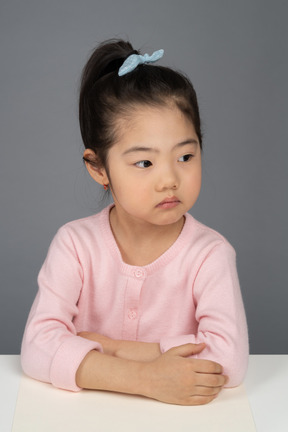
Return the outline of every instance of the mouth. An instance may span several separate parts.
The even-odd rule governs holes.
[[[158,208],[160,208],[167,209],[176,207],[180,202],[180,201],[177,197],[173,197],[169,198],[167,197],[156,206]]]

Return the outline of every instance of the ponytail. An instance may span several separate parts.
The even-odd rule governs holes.
[[[140,54],[129,42],[111,39],[102,43],[95,49],[83,70],[80,89],[79,114],[80,128],[84,146],[93,150],[98,162],[106,168],[108,151],[117,139],[117,120],[123,116],[131,113],[138,105],[153,106],[162,106],[173,103],[192,121],[201,146],[202,139],[200,119],[196,93],[189,79],[181,73],[168,68],[156,65],[144,64],[139,65],[136,69],[124,76],[118,77],[119,68],[130,54]]]

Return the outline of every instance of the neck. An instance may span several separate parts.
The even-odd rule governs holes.
[[[183,227],[185,220],[184,216],[178,221],[169,225],[154,225],[149,223],[136,221],[131,218],[122,218],[116,207],[113,207],[110,212],[110,223],[113,234],[122,256],[123,261],[128,264],[141,266],[146,265],[154,261],[168,249],[177,239]]]

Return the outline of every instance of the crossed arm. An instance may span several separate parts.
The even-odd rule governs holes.
[[[222,374],[222,366],[212,361],[189,358],[188,357],[199,353],[205,348],[205,344],[187,344],[173,348],[162,354],[158,343],[150,343],[114,340],[99,334],[86,332],[80,332],[78,336],[101,343],[103,349],[103,353],[94,350],[89,352],[79,366],[76,376],[76,382],[79,387],[93,389],[104,390],[143,395],[163,402],[184,405],[194,405],[205,404],[213,400],[218,395],[228,378]]]
[[[193,286],[194,301],[196,305],[195,318],[199,324],[196,333],[179,328],[174,331],[175,337],[167,336],[164,330],[160,348],[159,343],[150,343],[114,340],[98,334],[84,332],[77,335],[77,329],[86,328],[82,323],[77,328],[74,319],[79,314],[79,305],[78,301],[82,287],[82,270],[69,237],[62,241],[57,236],[39,275],[39,290],[29,316],[23,339],[21,354],[22,367],[26,374],[36,379],[51,383],[56,387],[77,391],[81,388],[100,389],[142,395],[169,403],[187,405],[206,404],[215,398],[227,381],[223,371],[229,376],[228,386],[239,385],[246,371],[248,356],[248,342],[245,316],[234,261],[234,254],[228,251],[228,265],[225,257],[214,262],[210,265],[208,259],[203,263]],[[213,254],[218,254],[218,248],[213,248]],[[158,340],[159,336],[154,336],[154,340]]]

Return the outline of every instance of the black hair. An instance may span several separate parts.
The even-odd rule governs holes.
[[[177,106],[183,114],[190,119],[194,127],[202,150],[202,141],[201,124],[196,93],[190,80],[182,73],[163,66],[148,64],[140,65],[133,71],[123,76],[118,77],[118,70],[128,56],[141,53],[132,47],[131,43],[121,40],[112,39],[102,43],[95,49],[83,70],[80,89],[79,112],[80,129],[85,148],[92,149],[97,157],[95,161],[84,159],[88,162],[97,165],[96,160],[107,169],[107,159],[108,151],[117,140],[117,120],[127,117],[137,106],[142,105],[159,107],[173,104]]]

